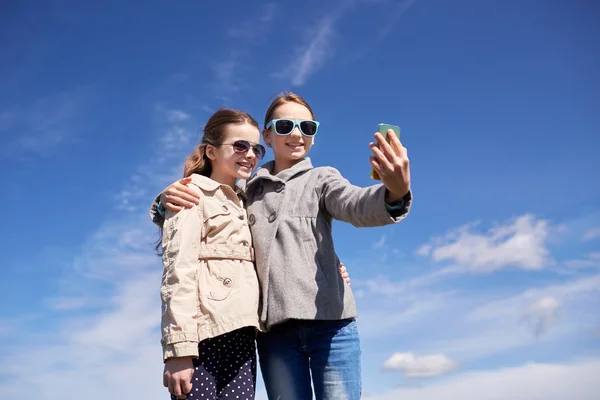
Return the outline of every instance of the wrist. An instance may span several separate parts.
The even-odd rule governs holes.
[[[386,190],[386,194],[385,199],[386,203],[390,204],[398,201],[404,198],[409,192],[409,190],[408,190],[403,193],[395,193],[388,190]]]

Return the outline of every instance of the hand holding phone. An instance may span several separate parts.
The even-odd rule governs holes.
[[[398,138],[400,137],[400,128],[399,126],[382,123],[381,122],[378,126],[378,132],[389,142],[387,135],[388,130],[392,129]],[[381,179],[378,173],[372,168],[370,175],[371,178],[375,180],[381,180]]]

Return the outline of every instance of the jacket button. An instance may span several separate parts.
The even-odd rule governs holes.
[[[229,278],[225,278],[223,281],[223,285],[226,287],[230,287],[232,283],[232,280]]]
[[[276,217],[276,213],[273,213],[269,216],[268,221],[271,223],[275,220],[277,216]]]
[[[256,195],[261,195],[263,193],[264,189],[262,185],[260,185],[256,190]]]
[[[237,217],[241,220],[244,220],[245,217],[244,214],[241,214]]]
[[[284,188],[284,184],[282,183],[278,183],[276,187],[276,192],[280,193]]]
[[[255,218],[254,214],[250,214],[248,218],[249,223],[252,225],[255,223]]]

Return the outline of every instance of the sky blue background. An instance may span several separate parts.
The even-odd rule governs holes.
[[[97,372],[125,365],[135,369],[135,356],[148,351],[147,380],[160,387],[159,310],[157,306],[161,265],[150,246],[158,233],[145,214],[154,195],[181,174],[181,162],[199,139],[204,121],[221,105],[245,109],[261,121],[272,98],[282,90],[295,90],[310,102],[322,126],[310,156],[315,165],[333,165],[355,185],[369,186],[369,142],[379,122],[401,125],[401,140],[409,151],[415,200],[410,216],[398,226],[359,230],[343,223],[333,225],[337,251],[348,267],[368,331],[363,338],[365,392],[378,394],[413,381],[396,372],[382,371],[382,365],[393,353],[444,354],[460,364],[453,373],[517,366],[531,361],[559,363],[598,353],[600,290],[598,286],[600,207],[600,111],[600,6],[595,1],[340,0],[266,3],[255,2],[163,1],[138,2],[8,1],[0,5],[0,162],[3,214],[0,296],[0,353],[0,393],[11,394],[26,376],[27,357],[49,349],[63,355],[66,348],[77,352],[77,362],[47,360],[38,368],[48,376],[61,368],[62,379],[90,368]],[[495,271],[483,271],[456,257],[442,260],[415,254],[426,242],[440,247],[458,239],[431,240],[477,220],[480,224],[466,229],[475,237],[491,239],[493,226],[508,226],[527,213],[547,234],[518,236],[528,246],[547,251],[543,264],[534,270],[517,263],[498,261]],[[498,344],[499,350],[462,353],[446,341],[489,336],[485,328],[460,319],[477,307],[517,297],[506,324],[520,341],[516,346]],[[137,295],[149,299],[142,329],[119,347],[104,332],[118,332],[124,321],[111,319],[124,305],[117,301],[142,275],[150,280]],[[518,310],[546,295],[558,299],[559,307],[546,334],[536,340],[520,318]],[[429,275],[450,266],[468,268],[416,289],[409,280]],[[82,361],[90,347],[110,348],[110,355],[91,366]],[[57,379],[35,380],[46,399],[61,391]],[[108,393],[124,393],[119,380],[108,379],[101,387]],[[416,311],[387,327],[380,321],[414,307]],[[488,241],[499,248],[506,237]],[[419,381],[422,386],[437,383],[435,379]],[[153,398],[166,398],[159,387]],[[577,282],[591,285],[581,293]],[[382,294],[387,286],[396,288],[388,295]],[[97,328],[106,317],[106,331]],[[433,310],[424,306],[435,298]],[[140,322],[126,317],[127,325]],[[148,347],[135,347],[141,339]]]

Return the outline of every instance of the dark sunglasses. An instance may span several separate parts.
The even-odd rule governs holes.
[[[311,137],[317,134],[319,125],[319,121],[309,120],[303,120],[281,119],[273,119],[266,124],[266,129],[269,129],[272,125],[276,134],[282,136],[290,135],[296,126],[298,127],[301,133],[305,136]]]
[[[231,144],[220,144],[223,146],[228,145],[233,146],[233,149],[236,154],[246,154],[250,148],[259,160],[265,156],[266,150],[264,146],[260,144],[252,144],[245,140],[238,140]]]

